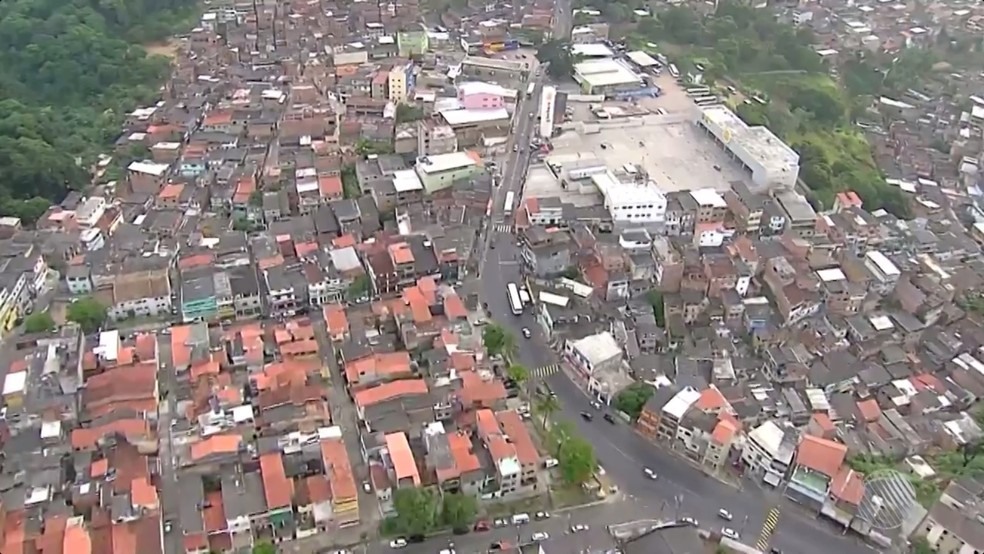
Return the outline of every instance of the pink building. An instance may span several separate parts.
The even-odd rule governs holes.
[[[458,99],[464,109],[498,109],[505,107],[505,100],[506,90],[502,87],[498,85],[482,82],[466,82],[458,86]]]

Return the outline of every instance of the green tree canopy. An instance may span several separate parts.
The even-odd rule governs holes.
[[[523,383],[529,379],[529,372],[525,366],[514,364],[508,367],[505,375],[517,383]]]
[[[25,332],[30,333],[37,333],[50,331],[55,328],[56,324],[49,312],[45,311],[41,312],[36,312],[30,315],[25,319],[24,324]]]
[[[560,445],[558,456],[559,468],[563,479],[570,484],[582,484],[592,477],[597,465],[593,447],[589,442],[579,437],[571,437]]]
[[[20,217],[29,224],[40,215],[40,205],[34,197],[59,202],[69,188],[80,188],[89,182],[88,165],[118,136],[123,118],[135,108],[158,100],[158,82],[169,72],[166,58],[148,57],[144,49],[127,40],[151,41],[166,38],[182,21],[190,21],[198,7],[193,0],[119,0],[115,2],[98,2],[94,0],[67,0],[63,2],[46,2],[39,0],[8,0],[0,3],[0,100],[0,213]]]
[[[565,42],[558,40],[551,40],[543,43],[538,49],[536,56],[541,63],[550,63],[547,72],[551,77],[559,79],[570,77],[573,72],[574,63],[577,63],[576,57],[571,53],[570,45]]]
[[[347,291],[347,295],[350,300],[352,300],[367,296],[371,293],[372,284],[369,275],[363,274],[355,278]]]
[[[483,332],[483,344],[490,355],[495,356],[501,356],[508,358],[514,355],[516,350],[516,345],[514,337],[511,332],[500,325],[496,324],[485,325]]]
[[[425,534],[436,528],[439,512],[438,500],[431,490],[422,488],[407,488],[405,489],[397,489],[394,494],[394,507],[396,512],[395,521],[397,529],[404,534],[411,535]]]
[[[268,542],[264,541],[265,542],[259,542],[254,545],[252,549],[252,554],[278,554],[275,546]]]
[[[665,327],[665,313],[663,297],[662,293],[659,291],[654,289],[647,292],[647,300],[653,308],[654,317],[657,325],[662,328]]]
[[[78,324],[86,334],[92,333],[98,330],[106,320],[107,316],[107,311],[106,307],[93,297],[87,296],[78,299],[71,303],[67,310],[67,319]]]
[[[617,394],[614,403],[617,409],[627,414],[634,420],[638,418],[646,402],[653,396],[655,389],[649,384],[636,382],[630,385]]]
[[[399,103],[397,107],[395,120],[397,124],[416,121],[424,118],[425,116],[424,110],[420,107],[404,103]]]
[[[459,493],[446,493],[443,498],[441,518],[444,523],[456,530],[463,529],[468,529],[474,521],[477,513],[477,502],[475,497],[471,495]]]
[[[559,411],[561,407],[556,397],[552,395],[542,395],[537,397],[534,409],[541,415],[543,428],[551,417],[553,415]]]

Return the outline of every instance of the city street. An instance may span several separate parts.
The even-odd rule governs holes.
[[[606,531],[606,525],[638,519],[638,507],[631,502],[615,502],[554,514],[549,519],[541,521],[532,521],[526,525],[495,528],[485,532],[475,532],[459,536],[445,535],[434,538],[424,543],[410,545],[402,551],[412,554],[435,554],[453,542],[457,554],[477,554],[487,552],[492,543],[502,541],[513,544],[530,542],[533,532],[546,532],[550,537],[542,543],[546,546],[568,544],[576,537],[579,550],[587,548],[610,548],[614,546],[613,540]],[[367,549],[369,553],[378,554],[394,551],[385,540]],[[590,529],[574,534],[570,533],[570,526],[578,524],[588,525]],[[564,548],[563,552],[576,552]]]
[[[728,526],[739,532],[744,542],[755,544],[768,511],[778,504],[782,509],[779,524],[773,535],[771,545],[798,554],[823,554],[834,550],[844,554],[860,554],[873,550],[851,536],[845,536],[829,522],[817,519],[799,507],[788,503],[779,492],[767,492],[750,482],[740,490],[706,475],[676,456],[644,441],[627,424],[612,425],[598,418],[588,423],[577,415],[588,406],[588,399],[564,372],[556,372],[545,379],[561,401],[562,410],[556,417],[572,422],[586,439],[594,445],[598,460],[613,481],[630,496],[626,501],[628,509],[620,510],[605,506],[606,511],[627,515],[616,521],[689,515],[701,522],[701,526],[710,529]],[[531,311],[515,317],[511,312],[506,295],[507,282],[522,284],[519,252],[512,234],[495,230],[505,223],[503,204],[507,191],[515,192],[517,207],[520,201],[523,181],[529,161],[526,148],[535,124],[528,114],[538,108],[544,75],[538,75],[534,94],[517,108],[515,132],[503,172],[502,184],[494,193],[493,211],[487,232],[485,257],[480,275],[482,301],[487,302],[490,318],[509,329],[518,342],[518,362],[531,370],[558,363],[558,359],[547,345]],[[566,2],[558,2],[554,35],[563,36],[569,33],[570,9]],[[716,516],[721,507],[736,515],[733,521],[725,522]],[[642,470],[647,467],[659,474],[658,481],[649,480]],[[523,339],[522,328],[529,328],[533,333],[530,339]],[[512,152],[512,144],[520,145],[520,152]]]

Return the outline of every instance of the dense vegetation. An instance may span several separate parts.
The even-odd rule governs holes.
[[[870,210],[884,208],[898,215],[906,215],[907,207],[899,190],[886,184],[872,157],[868,143],[851,121],[851,115],[866,106],[871,98],[858,95],[875,93],[871,85],[864,93],[854,86],[843,88],[830,77],[827,66],[815,52],[812,34],[808,30],[796,29],[776,21],[769,10],[759,10],[746,5],[723,0],[714,15],[703,17],[688,7],[671,7],[640,21],[630,37],[633,46],[646,48],[650,42],[674,58],[684,73],[701,63],[705,81],[738,85],[747,95],[734,97],[739,115],[751,124],[764,124],[789,143],[801,156],[801,178],[813,193],[814,202],[829,208],[836,191],[855,189]],[[869,61],[861,81],[884,78]],[[756,95],[768,101],[764,104],[742,101]]]
[[[68,189],[86,185],[89,165],[119,133],[119,127],[126,112],[157,99],[159,80],[166,75],[168,63],[164,58],[148,57],[144,49],[127,40],[155,41],[165,38],[173,27],[193,15],[194,0],[119,0],[111,3],[92,0],[7,0],[0,3],[0,214],[20,216],[31,222],[53,201],[59,201]]]

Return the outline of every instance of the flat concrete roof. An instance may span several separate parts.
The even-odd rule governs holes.
[[[550,163],[567,163],[576,159],[593,157],[602,160],[610,169],[619,169],[629,163],[640,166],[664,193],[705,188],[712,188],[719,191],[729,190],[731,181],[748,181],[749,175],[686,116],[665,115],[649,115],[616,121],[611,126],[598,124],[599,132],[580,134],[570,129],[551,139],[555,149],[545,160]],[[623,126],[617,126],[628,121],[633,122]]]
[[[623,62],[609,58],[589,60],[576,64],[574,68],[576,79],[586,82],[593,87],[619,85],[624,85],[643,82],[642,78]]]
[[[560,180],[545,166],[541,164],[529,167],[523,191],[523,198],[534,198],[557,197],[563,202],[579,207],[599,205],[603,202],[603,197],[597,189],[589,180],[585,180],[585,186],[569,186],[565,190],[561,185]]]

